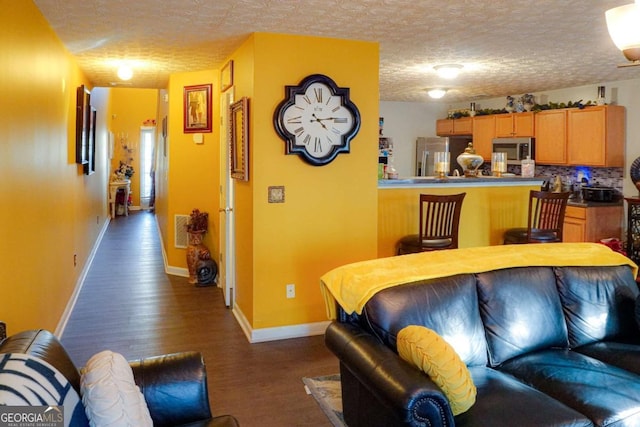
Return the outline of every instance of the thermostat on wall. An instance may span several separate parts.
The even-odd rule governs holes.
[[[201,133],[194,133],[193,135],[193,139],[194,143],[198,144],[202,144],[203,142],[203,134]]]

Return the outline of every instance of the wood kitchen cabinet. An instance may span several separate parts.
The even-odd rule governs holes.
[[[567,109],[559,109],[557,110],[546,110],[535,114],[535,160],[540,164],[550,164],[567,165]]]
[[[456,119],[441,119],[436,121],[436,134],[439,136],[468,135],[472,135],[473,129],[473,123],[471,117],[464,117]]]
[[[475,150],[478,155],[482,156],[485,162],[491,162],[491,154],[493,149],[492,144],[492,140],[496,137],[495,130],[495,123],[496,115],[487,115],[483,116],[475,116],[473,119],[473,145]]]
[[[496,137],[534,137],[534,112],[523,112],[521,113],[499,114],[495,118]]]
[[[606,106],[590,107],[583,109],[567,109],[567,153],[569,165],[581,165],[599,167],[624,167],[625,123],[625,108],[617,105],[610,105]]]
[[[563,242],[598,242],[602,239],[615,237],[621,240],[623,215],[623,206],[608,206],[584,207],[568,205],[566,209],[563,232]]]

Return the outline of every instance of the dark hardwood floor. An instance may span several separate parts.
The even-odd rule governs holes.
[[[322,336],[249,344],[231,311],[225,307],[221,290],[216,287],[196,287],[188,283],[186,278],[166,275],[164,271],[160,242],[154,215],[147,212],[133,212],[127,217],[119,216],[110,223],[93,262],[61,339],[76,364],[82,367],[92,355],[106,348],[121,353],[128,359],[132,359],[188,350],[202,351],[207,367],[211,406],[214,414],[233,414],[243,426],[331,426],[313,398],[305,393],[301,377],[326,375],[338,372],[338,360],[326,349]]]

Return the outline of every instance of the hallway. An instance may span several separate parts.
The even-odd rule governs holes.
[[[196,287],[187,283],[187,278],[165,275],[159,237],[154,214],[146,212],[132,212],[128,217],[118,216],[109,224],[61,339],[75,363],[82,367],[93,354],[105,349],[121,353],[128,359],[132,359],[188,350],[202,351],[207,366],[210,401],[214,414],[234,414],[242,426],[327,426],[331,425],[312,397],[305,394],[301,377],[325,375],[339,372],[337,359],[326,349],[322,336],[249,344],[231,311],[225,307],[221,289],[214,287]]]

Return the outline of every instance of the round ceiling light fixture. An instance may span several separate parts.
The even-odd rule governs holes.
[[[133,75],[133,71],[131,67],[127,65],[120,65],[117,71],[117,74],[120,79],[126,81],[131,79]]]
[[[617,48],[621,50],[627,59],[636,63],[640,62],[640,30],[637,23],[640,19],[640,0],[634,3],[610,9],[605,12],[606,22],[610,36]]]
[[[439,76],[446,79],[453,79],[457,77],[463,68],[463,66],[458,64],[443,64],[441,65],[433,66]]]
[[[443,97],[447,93],[447,89],[439,88],[435,88],[431,89],[428,89],[427,92],[430,97],[434,99],[439,99]]]

